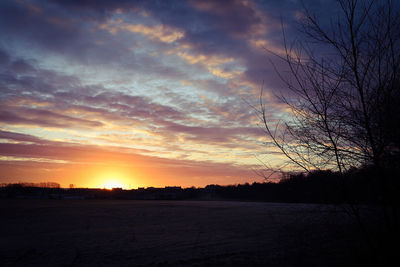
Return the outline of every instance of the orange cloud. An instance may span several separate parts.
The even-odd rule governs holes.
[[[125,23],[121,20],[112,20],[107,23],[101,24],[98,28],[109,31],[111,34],[115,34],[120,31],[127,31],[133,33],[138,33],[146,36],[150,39],[159,41],[165,43],[171,43],[184,37],[184,31],[174,28],[170,26],[160,24],[160,25],[151,26],[147,26],[142,24],[131,24]]]
[[[111,150],[106,147],[77,145],[69,145],[57,142],[44,145],[0,144],[0,151],[3,156],[0,160],[0,182],[10,182],[9,177],[23,181],[28,182],[42,180],[58,182],[65,187],[72,183],[79,187],[100,187],[109,181],[118,181],[129,187],[156,186],[177,185],[188,186],[204,186],[211,183],[228,184],[254,181],[254,174],[250,171],[251,166],[239,166],[228,163],[219,163],[204,161],[181,160],[139,155],[134,152]]]

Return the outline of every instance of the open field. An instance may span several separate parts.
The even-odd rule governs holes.
[[[126,266],[228,266],[236,265],[249,266],[329,266],[360,265],[358,254],[362,245],[358,228],[354,221],[343,212],[333,207],[318,205],[209,201],[148,201],[104,200],[11,200],[0,200],[0,265],[9,266],[105,266],[109,265]]]

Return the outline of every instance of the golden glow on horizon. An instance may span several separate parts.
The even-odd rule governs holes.
[[[96,175],[96,184],[97,182],[99,188],[111,189],[115,188],[132,189],[133,187],[132,180],[127,173],[117,168],[110,167],[110,168],[99,170],[97,174]]]
[[[110,190],[114,188],[120,188],[127,189],[126,185],[116,180],[109,180],[111,181],[107,181],[101,188],[109,189]]]

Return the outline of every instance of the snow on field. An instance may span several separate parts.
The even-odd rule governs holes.
[[[152,201],[98,200],[0,200],[0,266],[25,266],[29,265],[50,266],[155,266],[231,266],[235,265],[250,266],[336,266],[350,263],[360,246],[358,227],[351,218],[338,207],[321,205],[209,201]]]

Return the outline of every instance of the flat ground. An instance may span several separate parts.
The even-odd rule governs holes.
[[[286,266],[347,266],[362,265],[357,255],[362,247],[359,231],[355,221],[337,207],[320,205],[209,201],[147,201],[125,200],[0,200],[0,266],[105,266],[109,265],[122,266]]]

